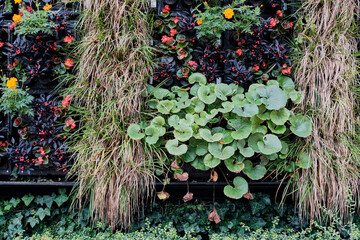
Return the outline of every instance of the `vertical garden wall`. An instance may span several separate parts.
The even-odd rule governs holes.
[[[2,83],[0,105],[2,119],[0,175],[6,180],[58,176],[77,183],[73,190],[74,206],[83,207],[89,205],[92,218],[106,223],[114,229],[118,227],[128,229],[133,221],[134,214],[140,211],[148,200],[163,201],[172,200],[167,187],[174,183],[186,186],[182,201],[188,202],[201,198],[202,191],[192,191],[192,185],[200,182],[212,186],[222,186],[221,193],[228,198],[253,200],[251,184],[262,182],[288,182],[284,197],[293,193],[299,206],[301,218],[320,219],[323,207],[345,221],[352,206],[358,202],[359,161],[358,114],[357,110],[356,17],[357,2],[350,0],[345,5],[340,1],[231,0],[217,1],[180,0],[134,1],[83,0],[78,2],[34,1],[4,1],[0,25],[0,36]],[[221,220],[214,205],[207,218],[217,223]],[[214,203],[217,197],[214,192],[209,192]],[[162,188],[155,194],[155,182]]]

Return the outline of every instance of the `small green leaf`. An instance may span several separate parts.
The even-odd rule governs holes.
[[[54,200],[54,201],[57,205],[59,207],[64,203],[67,201],[68,201],[68,196],[64,194],[60,194],[62,195],[57,195]]]
[[[220,164],[221,160],[212,156],[211,154],[206,154],[204,158],[204,165],[210,168],[214,168]]]
[[[224,190],[224,194],[228,197],[234,199],[240,199],[244,194],[248,192],[248,184],[246,180],[244,178],[240,177],[235,177],[233,181],[234,187],[233,187],[229,185],[225,186]]]
[[[182,158],[184,162],[191,162],[195,160],[196,156],[195,150],[197,150],[193,147],[189,147],[187,152],[185,154],[181,155],[181,160]]]
[[[222,160],[227,159],[234,155],[235,151],[235,150],[233,147],[229,146],[227,146],[223,148],[223,145],[219,143],[215,142],[211,142],[213,143],[209,143],[208,151],[209,149],[209,151],[213,156]]]
[[[170,126],[175,128],[175,127],[179,125],[179,123],[180,119],[178,115],[173,115],[168,118],[168,123]]]
[[[193,73],[189,76],[188,81],[191,84],[195,84],[193,83],[197,82],[204,85],[205,84],[207,83],[207,79],[206,78],[203,74],[199,73]]]
[[[165,115],[169,114],[173,107],[174,107],[175,103],[173,101],[167,100],[162,100],[164,101],[160,101],[157,106],[157,109],[160,113],[167,114]]]
[[[35,225],[39,223],[39,219],[36,217],[29,217],[27,220],[28,223],[30,223],[31,228],[35,228],[33,227],[37,226]]]
[[[265,99],[266,99],[265,105],[267,109],[272,110],[278,110],[286,106],[287,100],[288,98],[284,91],[282,90],[278,87],[273,85],[274,86],[267,86],[266,89],[266,95]]]
[[[280,152],[282,148],[282,146],[281,142],[277,136],[272,134],[267,134],[263,137],[263,141],[259,141],[257,144],[258,148],[260,152],[266,155],[270,155],[274,153]]]
[[[277,134],[283,134],[286,130],[286,129],[285,125],[275,125],[273,122],[269,121],[267,123],[268,127],[271,131],[272,133]]]
[[[184,125],[179,125],[181,126],[177,126],[174,131],[174,137],[178,140],[183,142],[189,140],[193,135],[193,131],[191,127]]]
[[[139,140],[145,137],[145,134],[143,133],[139,133],[140,129],[141,129],[139,125],[137,124],[132,124],[128,127],[127,132],[128,136],[133,139],[135,140]]]
[[[248,142],[249,147],[250,147],[256,152],[260,152],[259,148],[258,147],[258,143],[263,141],[264,134],[260,133],[255,133],[253,134],[249,137]]]
[[[277,80],[279,83],[280,87],[282,87],[284,89],[294,89],[295,87],[295,85],[292,79],[288,77],[283,75],[279,75],[277,79]]]
[[[296,163],[297,166],[304,169],[309,169],[311,167],[312,161],[308,153],[304,152],[302,152],[298,155],[298,159],[299,159]]]
[[[205,166],[204,162],[204,158],[202,157],[197,157],[195,160],[190,163],[190,165],[196,169],[204,171],[206,171],[210,169],[209,167]]]
[[[207,104],[211,104],[215,102],[216,98],[216,96],[213,90],[208,86],[200,86],[198,90],[198,98],[203,102]]]
[[[216,97],[224,101],[228,100],[227,99],[227,96],[229,96],[233,93],[232,89],[229,85],[221,83],[215,85],[215,93]]]
[[[237,142],[237,146],[240,152],[244,157],[248,158],[253,156],[254,154],[254,150],[250,147],[245,147],[246,143],[246,141],[244,140],[240,140]]]
[[[165,146],[168,151],[171,155],[177,156],[182,155],[186,153],[188,148],[186,144],[179,145],[179,141],[177,139],[173,139],[168,141]]]
[[[159,131],[156,127],[152,126],[147,126],[149,127],[145,128],[145,134],[147,135],[146,138],[146,142],[149,144],[156,144],[156,143],[159,139],[160,132]]]
[[[290,111],[288,109],[284,108],[283,108],[279,110],[273,110],[270,115],[270,118],[273,123],[277,125],[284,125],[288,120],[290,116]]]
[[[237,119],[232,119],[228,121],[228,124],[236,130],[231,133],[231,135],[234,139],[239,140],[247,138],[250,134],[252,130],[251,122],[249,119],[245,118],[235,118]]]
[[[162,100],[162,99],[170,94],[170,91],[166,89],[160,88],[154,88],[152,92],[152,93],[156,99]]]
[[[194,106],[194,108],[195,112],[199,113],[203,111],[205,107],[205,104],[197,97],[193,97],[191,100],[191,104],[195,105]]]
[[[210,130],[206,129],[200,129],[199,131],[199,135],[205,140],[208,142],[216,142],[220,141],[220,140],[223,136],[223,134],[221,133],[217,133],[213,135],[211,134]]]
[[[42,220],[46,217],[44,216],[50,216],[50,209],[48,208],[42,209],[44,208],[39,207],[41,208],[38,208],[36,212],[36,216],[39,216],[39,219]]]
[[[257,166],[253,167],[253,163],[249,160],[244,161],[245,167],[243,171],[250,179],[255,180],[259,180],[264,177],[266,173],[266,169],[265,167],[260,165],[255,165]]]
[[[24,201],[25,206],[29,206],[29,204],[33,201],[35,197],[33,195],[29,194],[26,195],[25,194],[22,198],[23,203]]]
[[[309,118],[305,116],[301,115],[297,114],[299,115],[291,116],[290,119],[290,124],[291,122],[290,130],[296,135],[303,138],[307,137],[311,134],[312,130],[312,124]]]
[[[238,162],[234,162],[235,160],[234,158],[230,158],[225,160],[224,161],[225,165],[228,169],[230,171],[236,173],[240,173],[245,167],[244,163],[242,162],[236,163]]]

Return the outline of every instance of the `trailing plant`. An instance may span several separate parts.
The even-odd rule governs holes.
[[[242,33],[246,33],[250,32],[253,25],[260,25],[260,20],[259,16],[260,12],[260,8],[244,5],[245,0],[236,0],[230,5],[222,7],[219,6],[211,7],[205,2],[204,4],[206,9],[204,12],[200,11],[196,14],[197,28],[197,37],[200,39],[205,39],[212,40],[214,44],[215,42],[221,38],[223,32],[227,30],[235,30]]]
[[[265,84],[254,84],[250,86],[248,92],[244,93],[244,89],[234,84],[218,84],[208,83],[206,77],[199,73],[194,73],[189,78],[189,82],[194,86],[184,89],[174,86],[171,91],[165,89],[149,86],[148,90],[150,94],[149,107],[154,110],[155,117],[139,124],[131,124],[127,130],[128,136],[135,140],[143,139],[146,143],[165,150],[174,162],[171,166],[175,168],[175,178],[182,181],[187,180],[188,174],[179,167],[181,162],[190,163],[194,168],[205,171],[216,168],[222,161],[230,172],[243,173],[252,180],[258,180],[264,177],[267,171],[266,166],[269,161],[287,158],[289,140],[288,135],[293,134],[303,138],[309,136],[312,130],[312,123],[307,117],[301,114],[295,114],[286,107],[289,99],[294,104],[298,104],[302,98],[301,94],[294,89],[295,86],[291,78],[281,75],[276,80],[270,80]],[[224,188],[224,194],[231,198],[238,199],[248,192],[248,182],[242,177],[238,176],[233,179],[233,186],[229,185]],[[257,161],[256,156],[261,156],[261,162]]]
[[[88,225],[86,211],[80,212],[69,212],[70,203],[68,195],[66,193],[65,189],[59,189],[58,193],[54,193],[47,195],[37,195],[27,194],[21,197],[14,197],[9,200],[0,200],[0,235],[2,239],[7,239],[24,238],[36,233],[45,231],[49,226],[53,226],[59,234],[62,234],[73,231],[78,227],[84,227]]]
[[[5,114],[9,114],[13,117],[15,114],[19,114],[33,116],[33,112],[31,107],[31,103],[33,102],[34,97],[27,93],[27,88],[23,89],[26,78],[22,78],[20,81],[22,86],[19,86],[17,78],[13,77],[9,79],[4,76],[2,78],[3,81],[1,90],[2,94],[0,101],[0,110]]]

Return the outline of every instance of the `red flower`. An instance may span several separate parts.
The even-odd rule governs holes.
[[[171,37],[175,36],[175,35],[177,32],[177,30],[175,29],[170,29],[170,36],[173,36]]]
[[[38,157],[38,159],[37,159],[39,164],[42,164],[44,160],[43,159],[42,157]]]
[[[27,11],[30,12],[32,11],[32,8],[29,6],[27,6]]]
[[[9,26],[10,30],[13,30],[14,26],[15,28],[15,23],[13,22],[10,26],[10,28]]]
[[[188,64],[192,67],[197,68],[197,63],[194,61],[189,61]]]
[[[282,67],[282,74],[286,75],[290,74],[291,70],[291,67],[287,67],[287,66],[285,63]]]
[[[169,5],[165,5],[164,9],[162,9],[162,12],[166,13],[170,11],[170,9]]]
[[[272,17],[270,20],[270,27],[275,27],[276,26],[276,22]]]
[[[4,42],[0,42],[0,47],[3,47],[4,46]]]
[[[71,129],[74,129],[76,126],[74,119],[70,119],[66,121],[66,127],[69,127],[70,125]]]
[[[290,22],[289,25],[290,28],[294,27],[293,26],[293,22]]]
[[[252,68],[255,72],[259,71],[259,66],[257,64]]]
[[[21,50],[20,49],[16,49],[16,54],[20,54],[21,52]]]
[[[74,64],[73,60],[69,59],[66,59],[64,63],[65,67],[68,68],[75,66],[74,65]]]
[[[64,97],[64,98],[62,102],[62,107],[65,108],[69,106],[71,100],[71,96],[69,95],[65,96]]]
[[[181,54],[179,58],[181,60],[185,58],[187,56],[185,54]]]
[[[170,19],[176,24],[179,22],[179,17],[177,16]]]
[[[65,42],[70,44],[74,39],[74,37],[70,35],[69,35],[64,38],[64,42]]]
[[[283,12],[282,14],[281,10],[277,10],[276,14],[280,17],[283,17]]]
[[[163,38],[161,39],[162,43],[165,43],[173,41],[173,37],[169,37],[165,35],[161,37]]]
[[[23,12],[19,12],[19,15],[22,16],[23,16]]]
[[[243,50],[239,49],[235,52],[240,56],[242,55],[242,51]]]

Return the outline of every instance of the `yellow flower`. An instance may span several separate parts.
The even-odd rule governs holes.
[[[233,17],[234,13],[234,12],[231,8],[227,8],[223,13],[225,17],[225,18],[230,19]]]
[[[205,0],[204,4],[207,5],[208,4]],[[20,0],[20,1],[21,1],[22,0]]]
[[[203,23],[202,19],[198,19],[200,20],[197,20],[197,24],[200,25]]]
[[[20,20],[21,22],[21,16],[17,14],[14,14],[12,18],[12,20],[13,20],[15,24],[19,22]]]
[[[50,10],[52,7],[52,5],[46,4],[43,9],[46,11]]]
[[[17,83],[17,78],[13,77],[12,78],[11,77],[9,81],[9,78],[7,82],[7,87],[12,89],[16,87]]]
[[[14,0],[15,4],[20,4],[21,2],[21,0]]]

